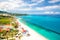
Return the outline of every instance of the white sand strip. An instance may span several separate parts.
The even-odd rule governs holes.
[[[32,29],[28,27],[28,26],[21,22],[19,22],[21,26],[22,27],[27,30],[29,31],[30,36],[29,37],[25,36],[22,37],[21,40],[49,40],[43,36],[40,34],[39,34]]]

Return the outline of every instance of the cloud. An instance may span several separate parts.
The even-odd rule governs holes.
[[[56,12],[50,11],[45,11],[44,14],[60,14],[60,12]]]
[[[33,0],[31,1],[35,3],[30,4],[33,6],[38,4],[44,2],[44,0]]]
[[[24,11],[24,12],[27,12],[30,13],[31,12],[31,13],[38,13],[39,14],[39,13],[42,13],[41,11],[43,11],[44,13],[49,14],[50,13],[52,14],[54,13],[55,14],[55,13],[58,14],[59,12],[54,12],[49,10],[53,10],[53,9],[60,9],[60,5],[44,6],[44,7],[38,7],[38,6],[35,6],[41,3],[42,4],[45,0],[33,0],[31,1],[32,3],[30,5],[29,3],[25,3],[23,0],[6,0],[6,1],[2,1],[2,2],[0,2],[0,10],[4,10],[4,11],[12,11],[13,12],[15,10],[15,11],[22,11],[23,12]],[[55,3],[55,2],[59,2],[57,0],[55,0],[55,2],[54,2]],[[54,0],[49,1],[50,2],[54,1]],[[34,8],[33,8],[34,5]],[[46,12],[45,12],[46,11]]]
[[[60,2],[60,0],[52,0],[47,2],[52,3]]]
[[[7,2],[0,2],[0,9],[1,9],[5,10],[3,9],[7,10],[11,10],[17,7],[18,7],[20,6],[15,3]]]
[[[57,12],[58,10],[57,9],[60,9],[60,6],[59,5],[53,5],[54,6],[36,7],[36,9],[35,10],[39,10],[44,12],[42,12],[43,14],[60,14],[60,12]],[[56,12],[54,11],[56,9],[57,10]],[[53,9],[54,9],[54,10]]]
[[[0,10],[13,10],[26,5],[24,3],[22,0],[9,0],[7,1],[0,2]]]
[[[47,14],[55,14],[55,12],[51,11],[47,11],[43,13]]]
[[[32,0],[32,2],[41,3],[45,0]]]
[[[58,5],[54,5],[52,6],[41,7],[36,7],[36,10],[47,10],[56,9],[60,9],[60,6]]]
[[[32,0],[30,1],[34,3],[28,4],[30,3],[25,3],[25,5],[30,7],[31,9],[32,7],[33,6],[38,5],[38,4],[43,2],[45,0]]]
[[[37,5],[39,3],[43,2],[45,0],[33,0],[30,2],[37,2],[35,3],[29,4],[24,2],[23,0],[8,0],[0,2],[0,10],[6,10],[4,11],[13,10],[17,10],[15,9],[22,10],[31,10],[32,8],[32,6]],[[25,9],[25,7],[26,7],[26,8]],[[28,7],[28,8],[27,9],[27,7]]]
[[[60,14],[60,12],[55,12],[56,14]]]
[[[16,9],[18,10],[25,11],[29,11],[33,9],[29,8],[19,8],[21,9]]]

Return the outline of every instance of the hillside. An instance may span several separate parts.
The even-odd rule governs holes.
[[[3,11],[0,11],[0,14],[8,14],[16,16],[26,16],[28,14],[16,13],[11,13]]]

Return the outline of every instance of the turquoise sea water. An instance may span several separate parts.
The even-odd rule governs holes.
[[[23,19],[22,22],[29,26],[28,26],[40,34],[49,39],[49,40],[60,40],[60,16],[59,15],[27,15],[27,16],[22,16],[21,18]],[[20,21],[21,21],[21,20]]]

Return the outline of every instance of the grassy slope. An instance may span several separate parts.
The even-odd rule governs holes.
[[[0,19],[0,24],[8,24],[12,21],[8,18],[4,18]]]

